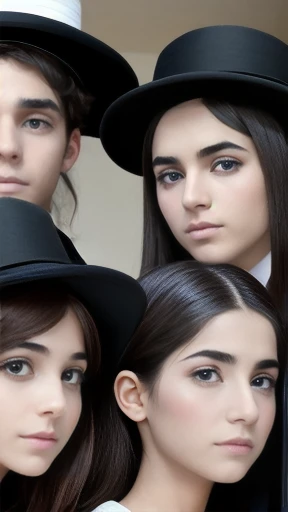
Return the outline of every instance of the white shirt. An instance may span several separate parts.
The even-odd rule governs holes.
[[[92,511],[93,512],[130,512],[127,508],[118,503],[114,501],[109,501],[102,504]]]
[[[271,273],[271,253],[269,252],[262,260],[249,271],[249,273],[255,277],[260,283],[266,287],[270,277]]]

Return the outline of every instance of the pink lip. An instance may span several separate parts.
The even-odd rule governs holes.
[[[30,449],[38,451],[48,450],[54,447],[57,441],[57,438],[55,437],[55,433],[40,432],[38,433],[27,436],[21,436],[22,438],[23,439],[29,443]]]
[[[235,456],[241,456],[249,454],[253,448],[253,444],[251,440],[242,438],[236,438],[224,442],[222,443],[216,443],[216,446],[218,446],[222,448],[227,451],[230,455]]]
[[[37,433],[25,436],[20,436],[23,438],[27,439],[31,439],[48,440],[57,441],[57,439],[55,433],[55,432],[39,432]]]
[[[191,232],[203,230],[211,228],[216,228],[223,227],[220,225],[216,225],[211,223],[205,222],[201,222],[197,224],[191,223],[185,231],[185,233],[191,233]]]
[[[11,184],[28,185],[28,183],[24,181],[12,176],[8,177],[4,177],[0,176],[0,184],[3,183]]]
[[[219,446],[237,446],[241,447],[253,448],[254,446],[254,445],[250,439],[240,438],[236,438],[220,443],[216,443],[218,447]]]

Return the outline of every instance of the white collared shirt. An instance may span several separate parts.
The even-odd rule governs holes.
[[[270,277],[271,273],[271,252],[269,252],[264,258],[249,271],[249,273],[255,277],[260,283],[266,287]]]

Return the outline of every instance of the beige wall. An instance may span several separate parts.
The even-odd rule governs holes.
[[[101,265],[117,269],[136,277],[139,271],[142,236],[142,179],[126,172],[117,167],[108,157],[104,151],[99,140],[83,137],[80,158],[71,173],[79,198],[79,207],[77,216],[73,224],[72,236],[77,249],[88,263]],[[156,55],[150,54],[130,54],[122,54],[133,67],[141,83],[150,81],[156,61]]]

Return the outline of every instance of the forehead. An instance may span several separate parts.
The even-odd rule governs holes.
[[[153,158],[158,155],[177,155],[186,150],[188,145],[190,149],[198,150],[208,146],[216,144],[223,141],[231,141],[252,151],[254,147],[251,139],[245,135],[235,130],[218,120],[207,107],[203,105],[200,99],[195,99],[180,104],[170,109],[163,115],[158,124],[155,131],[152,148]]]
[[[277,359],[277,343],[275,331],[270,321],[259,313],[246,308],[226,312],[215,317],[200,331],[196,337],[174,354],[173,359],[176,362],[192,354],[205,349],[210,350],[216,350],[232,354],[241,362],[250,366],[264,359]]]
[[[58,103],[59,103],[56,95],[41,73],[36,67],[21,63],[14,59],[4,59],[0,57],[0,102],[8,104],[20,98],[48,98]]]
[[[71,353],[76,352],[85,351],[85,343],[83,330],[77,316],[71,307],[69,307],[66,313],[60,321],[49,330],[31,339],[32,342],[39,343],[48,348],[51,353],[58,357],[64,357]]]

